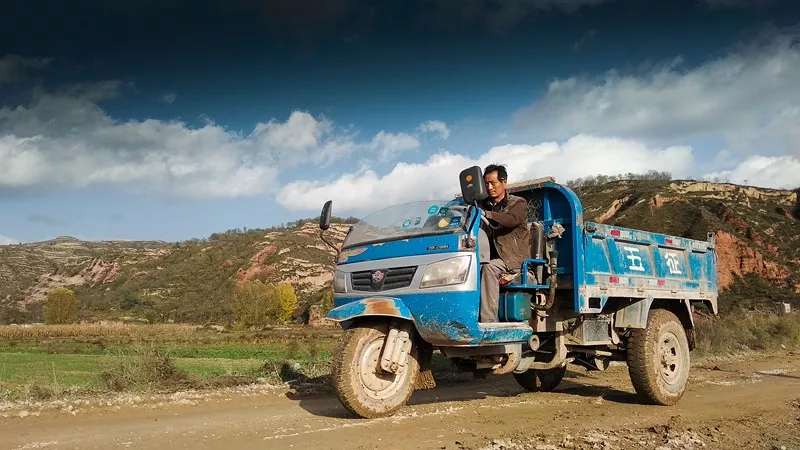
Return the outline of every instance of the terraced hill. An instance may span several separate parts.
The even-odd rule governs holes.
[[[63,285],[72,286],[80,299],[82,319],[135,318],[153,321],[174,321],[204,323],[225,323],[231,316],[229,301],[234,284],[239,280],[260,280],[266,282],[294,284],[301,304],[297,316],[306,305],[318,301],[332,279],[333,251],[321,243],[315,221],[300,221],[286,229],[235,231],[215,234],[206,239],[174,243],[156,242],[82,242],[68,237],[46,242],[0,247],[0,322],[39,320],[42,300],[51,289]],[[722,307],[766,307],[774,301],[790,301],[800,308],[800,208],[797,191],[763,189],[730,184],[687,181],[612,181],[611,183],[574,187],[584,205],[586,219],[622,226],[705,240],[708,231],[717,232]],[[349,225],[341,221],[332,225],[331,236],[336,242],[342,240]]]
[[[710,231],[717,234],[720,289],[728,295],[720,297],[722,303],[750,306],[760,303],[765,305],[773,301],[788,301],[800,306],[800,241],[800,205],[797,191],[765,189],[730,184],[687,181],[615,181],[602,186],[576,189],[585,207],[585,219],[616,225],[704,240]]]

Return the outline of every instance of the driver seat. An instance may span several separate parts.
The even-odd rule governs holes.
[[[527,222],[530,239],[530,253],[529,258],[538,259],[544,259],[545,250],[545,242],[544,227],[542,223],[537,221]],[[522,282],[521,272],[523,268],[513,268],[514,272],[509,274],[501,275],[500,282],[501,287],[507,284],[518,284]],[[528,271],[528,280],[534,280],[538,283],[542,282],[537,275],[536,267],[529,266]]]

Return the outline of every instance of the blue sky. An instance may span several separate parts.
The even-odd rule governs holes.
[[[461,0],[425,1],[305,0],[290,2],[210,1],[202,5],[174,0],[126,2],[81,1],[65,3],[13,0],[0,19],[0,243],[41,241],[65,234],[86,239],[189,239],[232,228],[260,228],[316,215],[326,199],[333,199],[335,215],[361,215],[384,205],[418,198],[448,198],[457,191],[457,171],[471,164],[508,163],[512,182],[551,174],[564,181],[584,175],[669,170],[677,177],[709,178],[779,188],[800,187],[800,6],[789,0]]]

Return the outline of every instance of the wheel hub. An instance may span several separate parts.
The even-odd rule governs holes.
[[[364,348],[359,361],[359,368],[360,380],[366,394],[370,397],[378,400],[389,399],[398,392],[403,385],[404,380],[407,373],[406,371],[398,375],[383,371],[380,367],[380,361],[381,351],[384,343],[384,339],[377,339],[368,343]]]
[[[677,336],[670,332],[663,335],[658,350],[658,358],[660,373],[663,380],[668,384],[672,385],[679,381],[681,373],[681,364],[682,358],[681,349],[679,345]]]

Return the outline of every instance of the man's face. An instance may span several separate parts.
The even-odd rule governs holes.
[[[488,194],[493,200],[498,201],[503,199],[505,195],[506,181],[500,181],[497,177],[498,173],[495,171],[488,173],[484,175],[485,182],[487,187]]]

